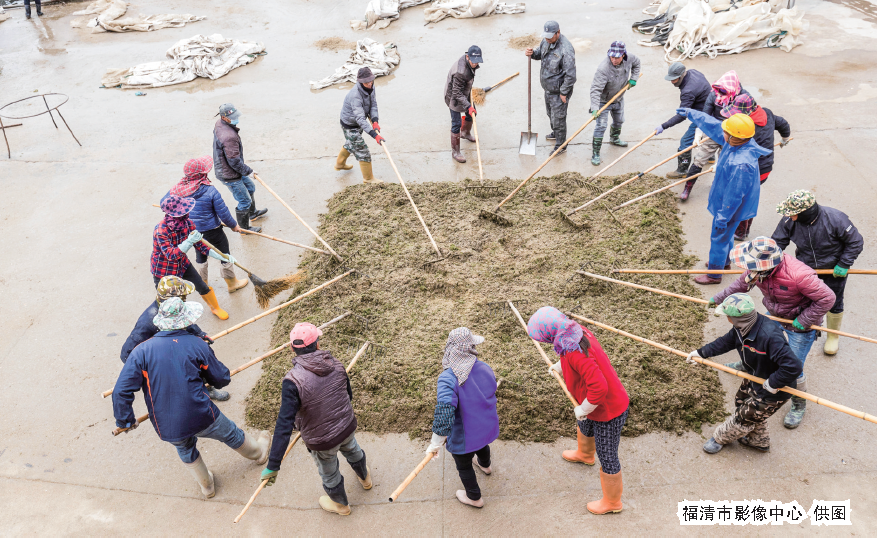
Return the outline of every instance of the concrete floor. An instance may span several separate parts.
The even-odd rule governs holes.
[[[377,486],[364,493],[345,466],[354,516],[342,519],[319,510],[320,483],[303,448],[295,447],[275,486],[266,491],[239,525],[231,523],[257,485],[260,469],[215,442],[199,445],[217,480],[217,497],[205,502],[172,449],[147,428],[114,439],[111,403],[98,395],[112,386],[119,371],[118,349],[155,292],[149,275],[150,233],[161,214],[151,206],[179,178],[186,159],[210,153],[213,117],[219,104],[231,101],[243,111],[242,130],[248,162],[313,226],[331,194],[360,180],[357,172],[337,173],[330,167],[342,141],[337,119],[346,86],[310,92],[307,80],[323,78],[343,62],[346,52],[320,52],[311,45],[320,37],[371,38],[397,43],[403,62],[392,76],[377,79],[381,123],[402,174],[411,181],[460,180],[478,175],[474,148],[464,142],[468,164],[453,164],[448,151],[448,117],[441,93],[448,66],[474,41],[485,51],[477,84],[488,85],[527,67],[522,53],[507,48],[508,38],[538,31],[545,19],[558,19],[566,36],[593,42],[577,56],[580,80],[569,111],[571,131],[587,119],[587,91],[593,69],[612,40],[622,38],[643,61],[644,79],[627,97],[626,138],[637,141],[670,116],[678,101],[677,91],[664,80],[663,50],[636,46],[630,27],[646,2],[530,1],[527,14],[422,25],[421,7],[408,10],[386,30],[355,35],[346,23],[361,15],[365,0],[239,3],[223,0],[180,2],[145,1],[131,7],[133,13],[187,12],[208,15],[207,21],[146,34],[92,34],[69,27],[69,14],[85,4],[46,7],[47,17],[26,22],[20,9],[0,27],[0,100],[7,102],[38,92],[63,92],[71,98],[61,109],[84,147],[42,115],[8,131],[13,159],[0,158],[2,234],[0,324],[0,527],[3,534],[202,534],[207,529],[244,534],[326,534],[342,531],[389,534],[550,534],[612,531],[678,533],[677,502],[687,499],[797,501],[807,509],[814,499],[851,500],[853,526],[842,533],[873,535],[877,526],[876,426],[813,404],[798,431],[784,430],[781,415],[771,418],[772,452],[763,455],[735,445],[712,457],[702,452],[703,435],[650,434],[620,443],[625,480],[624,513],[606,518],[589,515],[583,505],[600,494],[597,469],[569,466],[558,457],[570,438],[551,444],[495,443],[495,476],[480,479],[488,506],[477,513],[453,499],[460,484],[449,457],[430,464],[394,505],[387,496],[422,457],[424,446],[401,435],[361,435]],[[779,218],[772,208],[792,189],[812,188],[822,203],[847,211],[867,239],[857,267],[877,267],[873,236],[875,187],[870,175],[877,136],[877,29],[869,2],[839,3],[800,0],[810,23],[804,45],[789,53],[767,49],[687,63],[713,79],[732,68],[759,101],[790,121],[796,141],[778,153],[774,172],[764,188],[753,234],[770,234]],[[220,79],[149,90],[144,98],[129,91],[98,89],[104,69],[157,60],[178,39],[217,32],[231,38],[264,41],[270,54]],[[478,117],[486,177],[526,177],[550,152],[542,140],[536,158],[517,155],[519,132],[526,127],[526,81],[521,76],[491,96]],[[877,414],[873,345],[845,338],[838,356],[825,358],[819,341],[806,364],[812,394]],[[232,236],[233,252],[261,275],[287,274],[298,262],[298,249],[258,239]],[[267,350],[272,317],[223,338],[213,349],[233,368]],[[864,277],[849,277],[845,331],[874,336],[876,288]],[[708,250],[707,181],[701,180],[682,212],[689,250],[704,259]],[[213,266],[211,279],[220,302],[232,315],[226,323],[206,314],[201,324],[211,335],[259,312],[250,289],[228,297]],[[617,166],[617,173],[639,171],[675,151],[682,126],[661,135]],[[260,188],[259,202],[271,210],[263,225],[266,233],[310,244],[308,232]],[[574,170],[591,174],[589,130],[542,173]],[[261,372],[253,367],[234,378],[223,412],[242,425],[246,395]],[[535,99],[533,129],[543,135],[550,130],[540,101]],[[375,175],[389,181],[393,173],[384,155],[375,156]],[[728,330],[727,322],[713,318],[706,339]],[[728,410],[737,381],[723,374]],[[805,523],[803,529],[824,534],[832,531]],[[622,150],[610,147],[603,152],[607,162]],[[767,534],[767,528],[747,528],[744,532]]]

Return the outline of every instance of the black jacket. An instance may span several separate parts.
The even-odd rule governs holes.
[[[220,117],[215,124],[214,133],[213,150],[214,172],[218,179],[226,181],[237,181],[243,176],[250,176],[253,172],[252,168],[245,164],[241,139],[239,135],[239,129],[225,122]]]
[[[782,218],[771,238],[784,250],[792,240],[796,246],[796,258],[813,269],[830,269],[837,265],[849,269],[863,249],[864,241],[862,236],[846,214],[836,209],[819,205],[817,217],[809,226],[800,221],[794,221],[788,217]]]
[[[154,325],[153,320],[158,312],[158,304],[154,300],[150,305],[141,315],[138,319],[134,328],[123,345],[120,355],[122,362],[126,362],[130,354],[139,344],[150,339],[159,332],[159,328]],[[185,327],[185,331],[206,340],[206,333],[195,324]]]
[[[470,99],[471,91],[474,82],[475,74],[475,70],[470,66],[465,53],[451,66],[446,79],[446,84],[444,98],[446,105],[452,110],[456,112],[466,112],[471,105]]]
[[[791,129],[789,123],[783,118],[774,114],[771,110],[764,107],[759,107],[764,113],[764,115],[756,113],[750,114],[755,123],[755,133],[754,138],[757,144],[763,148],[771,150],[770,154],[759,157],[759,173],[763,174],[771,171],[774,161],[774,131],[778,131],[783,138],[787,138],[791,136]]]
[[[703,110],[712,92],[711,86],[703,74],[697,70],[689,69],[683,75],[682,81],[679,87],[680,93],[680,103],[679,108],[688,108],[696,110]],[[668,129],[684,121],[687,118],[677,114],[661,125],[664,130]]]
[[[803,370],[803,364],[793,352],[780,325],[758,313],[756,321],[746,337],[742,337],[737,329],[733,328],[725,335],[697,350],[701,357],[706,358],[716,357],[734,349],[738,351],[746,373],[768,380],[771,387],[776,388],[788,387],[796,389],[797,381]],[[784,401],[791,397],[789,393],[781,391],[771,395],[761,384],[749,382],[760,398],[772,401]]]
[[[726,118],[721,113],[723,107],[716,105],[715,100],[717,96],[715,90],[711,90],[711,91],[702,110],[703,112],[720,121],[724,121]],[[752,95],[742,87],[740,95]]]

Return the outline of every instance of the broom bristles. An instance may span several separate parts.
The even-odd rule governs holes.
[[[478,105],[482,105],[485,101],[486,96],[486,92],[481,88],[473,88],[472,93],[472,98],[473,104]]]
[[[278,294],[293,287],[297,283],[304,279],[306,275],[305,270],[300,270],[294,274],[279,278],[270,280],[261,286],[254,285],[256,296],[259,306],[263,309],[267,309],[270,304],[270,300]]]

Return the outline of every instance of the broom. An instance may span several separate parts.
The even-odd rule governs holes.
[[[519,72],[510,76],[496,84],[492,86],[485,88],[472,88],[472,96],[471,100],[474,105],[481,105],[486,101],[486,93],[500,86],[505,83],[519,74]]]

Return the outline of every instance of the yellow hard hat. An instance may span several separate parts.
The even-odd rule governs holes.
[[[750,116],[743,114],[737,113],[722,122],[722,129],[727,132],[732,136],[742,139],[752,138],[755,133],[755,125]]]

